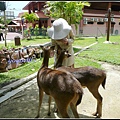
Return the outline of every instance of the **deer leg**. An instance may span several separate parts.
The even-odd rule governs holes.
[[[97,118],[100,118],[102,115],[102,96],[99,94],[98,89],[99,88],[95,89],[94,87],[94,90],[88,88],[89,90],[92,94],[97,100],[97,105],[96,112],[91,115],[97,116]]]
[[[50,111],[51,99],[52,99],[50,95],[48,101],[49,106],[48,109],[48,116],[50,116],[51,112]]]
[[[61,105],[61,101],[55,100],[55,101],[57,105],[58,110],[60,113],[63,119],[64,118],[70,118],[67,112],[68,105],[69,103],[64,102],[63,104],[63,101]]]
[[[98,118],[100,118],[102,115],[102,103],[97,100],[97,108],[95,113],[92,114]]]
[[[58,109],[56,104],[55,102],[54,108],[54,112],[58,113]]]
[[[81,96],[77,94],[76,94],[71,103],[70,102],[70,107],[73,113],[75,118],[79,118],[79,116],[77,110],[77,103],[80,103],[82,98],[82,94]]]
[[[74,105],[76,104],[70,103],[70,108],[71,108],[73,113],[75,117],[75,118],[79,118],[79,116],[77,110],[77,106]]]
[[[43,90],[39,88],[39,104],[37,116],[34,118],[38,118],[39,116],[39,114],[42,102],[43,96]]]

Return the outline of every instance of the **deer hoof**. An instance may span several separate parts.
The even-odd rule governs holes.
[[[96,118],[101,118],[101,115],[97,115]]]
[[[51,111],[50,113],[49,111],[47,115],[50,116],[51,115]]]
[[[97,116],[98,113],[96,112],[91,115],[96,116]]]
[[[38,115],[34,118],[39,118],[39,115]]]
[[[96,118],[100,118],[102,116],[100,115],[96,112],[91,115],[96,116]]]

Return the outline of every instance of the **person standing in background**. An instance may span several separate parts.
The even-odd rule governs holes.
[[[3,40],[4,41],[3,31],[4,32],[2,28],[1,27],[0,25],[0,41],[2,41]]]
[[[60,18],[58,19],[53,22],[53,26],[51,28],[47,29],[48,36],[51,38],[52,45],[55,46],[55,59],[54,64],[56,64],[60,51],[60,49],[63,50],[67,50],[69,54],[70,52],[71,56],[71,57],[64,59],[63,64],[61,65],[69,67],[74,67],[74,51],[72,45],[74,41],[74,35],[73,31],[71,27],[65,19],[61,18]]]

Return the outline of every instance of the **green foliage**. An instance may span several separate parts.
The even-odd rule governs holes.
[[[24,30],[24,36],[27,36],[28,32],[28,30]]]
[[[108,63],[120,65],[120,52],[117,51],[120,51],[120,36],[110,36],[110,41],[113,43],[109,44],[104,43],[106,39],[105,37],[101,38],[98,38],[98,44],[93,45],[93,46],[88,49],[84,51],[79,54],[80,57],[83,57],[87,59],[91,59],[99,61],[109,62]],[[87,38],[84,40],[78,40],[74,42],[74,46],[75,45],[83,47],[87,46],[95,42],[96,42],[94,38]]]
[[[82,8],[83,10],[84,6],[89,6],[91,5],[87,2],[79,1],[80,2],[74,1],[76,2],[71,1],[73,2],[69,1],[64,2],[56,1],[52,2],[54,1],[50,2],[46,2],[46,5],[43,7],[45,7],[45,11],[49,11],[50,14],[48,15],[49,14],[45,14],[54,18],[61,18],[59,17],[66,19],[71,26],[71,24],[75,24],[79,23],[82,17],[83,13]]]
[[[1,16],[0,19],[0,24],[4,24],[4,17]]]
[[[22,15],[22,18],[25,18],[29,23],[33,22],[38,19],[35,13],[32,13],[30,14],[26,12]]]
[[[5,24],[4,17],[2,15],[0,18],[0,24],[4,24],[3,25]],[[12,19],[6,19],[6,24],[9,24],[10,23]],[[4,29],[4,26],[3,27]]]
[[[37,24],[34,29],[34,33],[36,37],[37,36],[39,35],[39,28]]]

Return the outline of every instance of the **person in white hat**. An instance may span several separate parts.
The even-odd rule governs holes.
[[[55,61],[54,65],[55,64],[59,55],[59,48],[67,50],[68,52],[68,53],[72,54],[70,55],[72,56],[66,59],[65,58],[62,65],[64,66],[73,67],[74,67],[74,53],[73,49],[72,44],[74,41],[74,35],[71,27],[65,19],[61,18],[58,19],[53,22],[53,26],[51,28],[47,29],[48,36],[51,38],[52,45],[56,46],[55,47]]]

